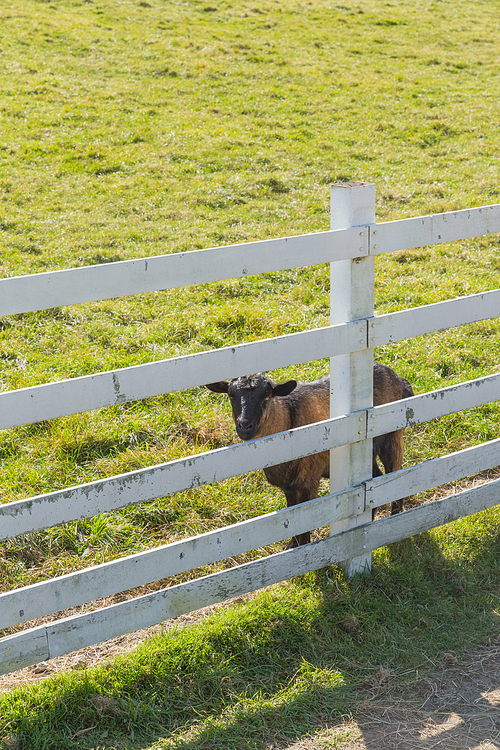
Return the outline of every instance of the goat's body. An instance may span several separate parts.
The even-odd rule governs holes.
[[[321,421],[329,417],[330,409],[330,399],[329,376],[310,383],[299,383],[290,395],[273,398],[259,427],[258,434],[254,437],[259,437]],[[265,477],[271,485],[279,487],[285,494],[288,507],[310,500],[318,496],[320,479],[329,477],[329,450],[294,460],[264,469]],[[297,536],[296,541],[298,545],[309,543],[310,533],[308,532]]]
[[[308,383],[297,383],[293,381],[277,386],[260,374],[250,378],[240,378],[228,383],[210,384],[209,388],[218,392],[228,392],[233,402],[233,414],[238,434],[246,440],[284,431],[327,419],[330,415],[330,376]],[[329,477],[330,451],[320,453],[294,460],[264,469],[265,475],[269,483],[280,488],[284,493],[289,507],[318,497],[320,479]],[[374,370],[373,402],[375,406],[413,396],[411,385],[386,366],[375,363]],[[401,469],[403,457],[403,429],[374,438],[373,443],[373,477],[382,475],[377,459],[381,461],[386,473]],[[310,533],[306,532],[292,538],[291,547],[310,542]],[[403,509],[403,499],[392,504],[392,514]]]

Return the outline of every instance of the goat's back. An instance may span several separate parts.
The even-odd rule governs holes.
[[[286,404],[290,414],[290,420],[293,426],[300,426],[330,418],[330,377],[327,375],[312,382],[299,383],[292,393],[282,399]],[[391,368],[375,361],[373,371],[373,402],[374,406],[410,397],[414,395],[412,387],[406,379],[398,376]]]
[[[330,377],[327,375],[319,379],[311,382],[299,382],[294,390],[288,395],[277,399],[282,405],[280,411],[287,413],[287,420],[289,427],[297,427],[328,419],[330,415]],[[413,389],[407,380],[399,376],[390,368],[376,361],[373,370],[373,402],[374,406],[414,396]],[[287,429],[283,425],[280,429]]]
[[[288,396],[282,397],[282,401],[285,403],[289,413],[291,425],[295,427],[301,426],[324,420],[329,418],[330,410],[330,398],[329,375],[311,382],[298,383],[295,389]]]

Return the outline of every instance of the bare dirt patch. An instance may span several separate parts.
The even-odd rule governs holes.
[[[427,674],[413,683],[410,688],[391,687],[389,674],[377,687],[366,690],[364,697],[353,706],[354,721],[329,728],[312,737],[286,746],[287,750],[428,750],[500,750],[500,636],[492,644],[469,653],[468,658],[460,662],[451,654],[443,656],[451,663],[446,668]]]

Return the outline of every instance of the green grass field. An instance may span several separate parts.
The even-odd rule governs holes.
[[[236,0],[9,0],[0,6],[0,109],[0,276],[12,276],[328,229],[330,182],[360,180],[376,183],[378,222],[499,202],[500,197],[499,27],[495,0],[471,4],[461,0],[358,1]],[[0,697],[0,740],[8,750],[50,748],[270,748],[273,742],[290,743],[350,714],[359,691],[381,666],[403,682],[446,652],[457,653],[498,631],[500,512],[494,510],[376,552],[372,576],[346,581],[336,568],[289,582],[203,624],[152,640],[136,653],[94,670],[82,669]],[[9,390],[326,325],[329,317],[329,268],[319,266],[0,319],[0,390]],[[226,445],[235,439],[226,402],[200,388],[0,432],[0,484],[3,503]],[[0,592],[278,509],[284,498],[257,473],[94,519],[41,532],[0,545]],[[382,256],[376,265],[376,310],[381,313],[498,288],[500,236],[492,236]],[[499,319],[383,347],[375,355],[410,380],[417,394],[499,371]],[[492,404],[409,430],[406,465],[498,437],[499,404]],[[327,372],[327,360],[273,373],[307,379]],[[163,586],[234,564],[229,561],[158,583]],[[361,624],[354,634],[343,626],[350,616]],[[237,561],[260,557],[258,549]]]

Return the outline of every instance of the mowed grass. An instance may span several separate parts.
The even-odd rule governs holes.
[[[0,275],[12,276],[328,229],[330,182],[361,179],[376,183],[378,222],[499,202],[499,32],[496,3],[400,2],[221,2],[19,0],[1,5]],[[290,582],[197,628],[157,639],[134,655],[94,671],[83,670],[1,698],[0,733],[7,747],[193,747],[262,748],[301,737],[349,713],[362,685],[411,676],[427,662],[485,639],[498,628],[498,512],[492,511],[375,553],[373,576],[346,582],[338,569]],[[327,325],[329,315],[329,272],[322,266],[0,318],[0,389],[9,390]],[[0,432],[0,483],[4,503],[229,444],[235,438],[226,402],[200,388]],[[281,508],[284,498],[257,473],[115,513],[12,540],[0,546],[1,592]],[[376,308],[382,313],[497,288],[500,268],[498,235],[380,256],[376,270]],[[497,319],[381,348],[375,354],[423,392],[498,371],[500,348]],[[499,436],[499,405],[492,404],[412,429],[405,444],[407,465]],[[327,371],[327,360],[275,372],[275,377],[313,378]],[[161,587],[235,563],[226,562],[157,583]],[[257,549],[237,561],[262,555]]]

